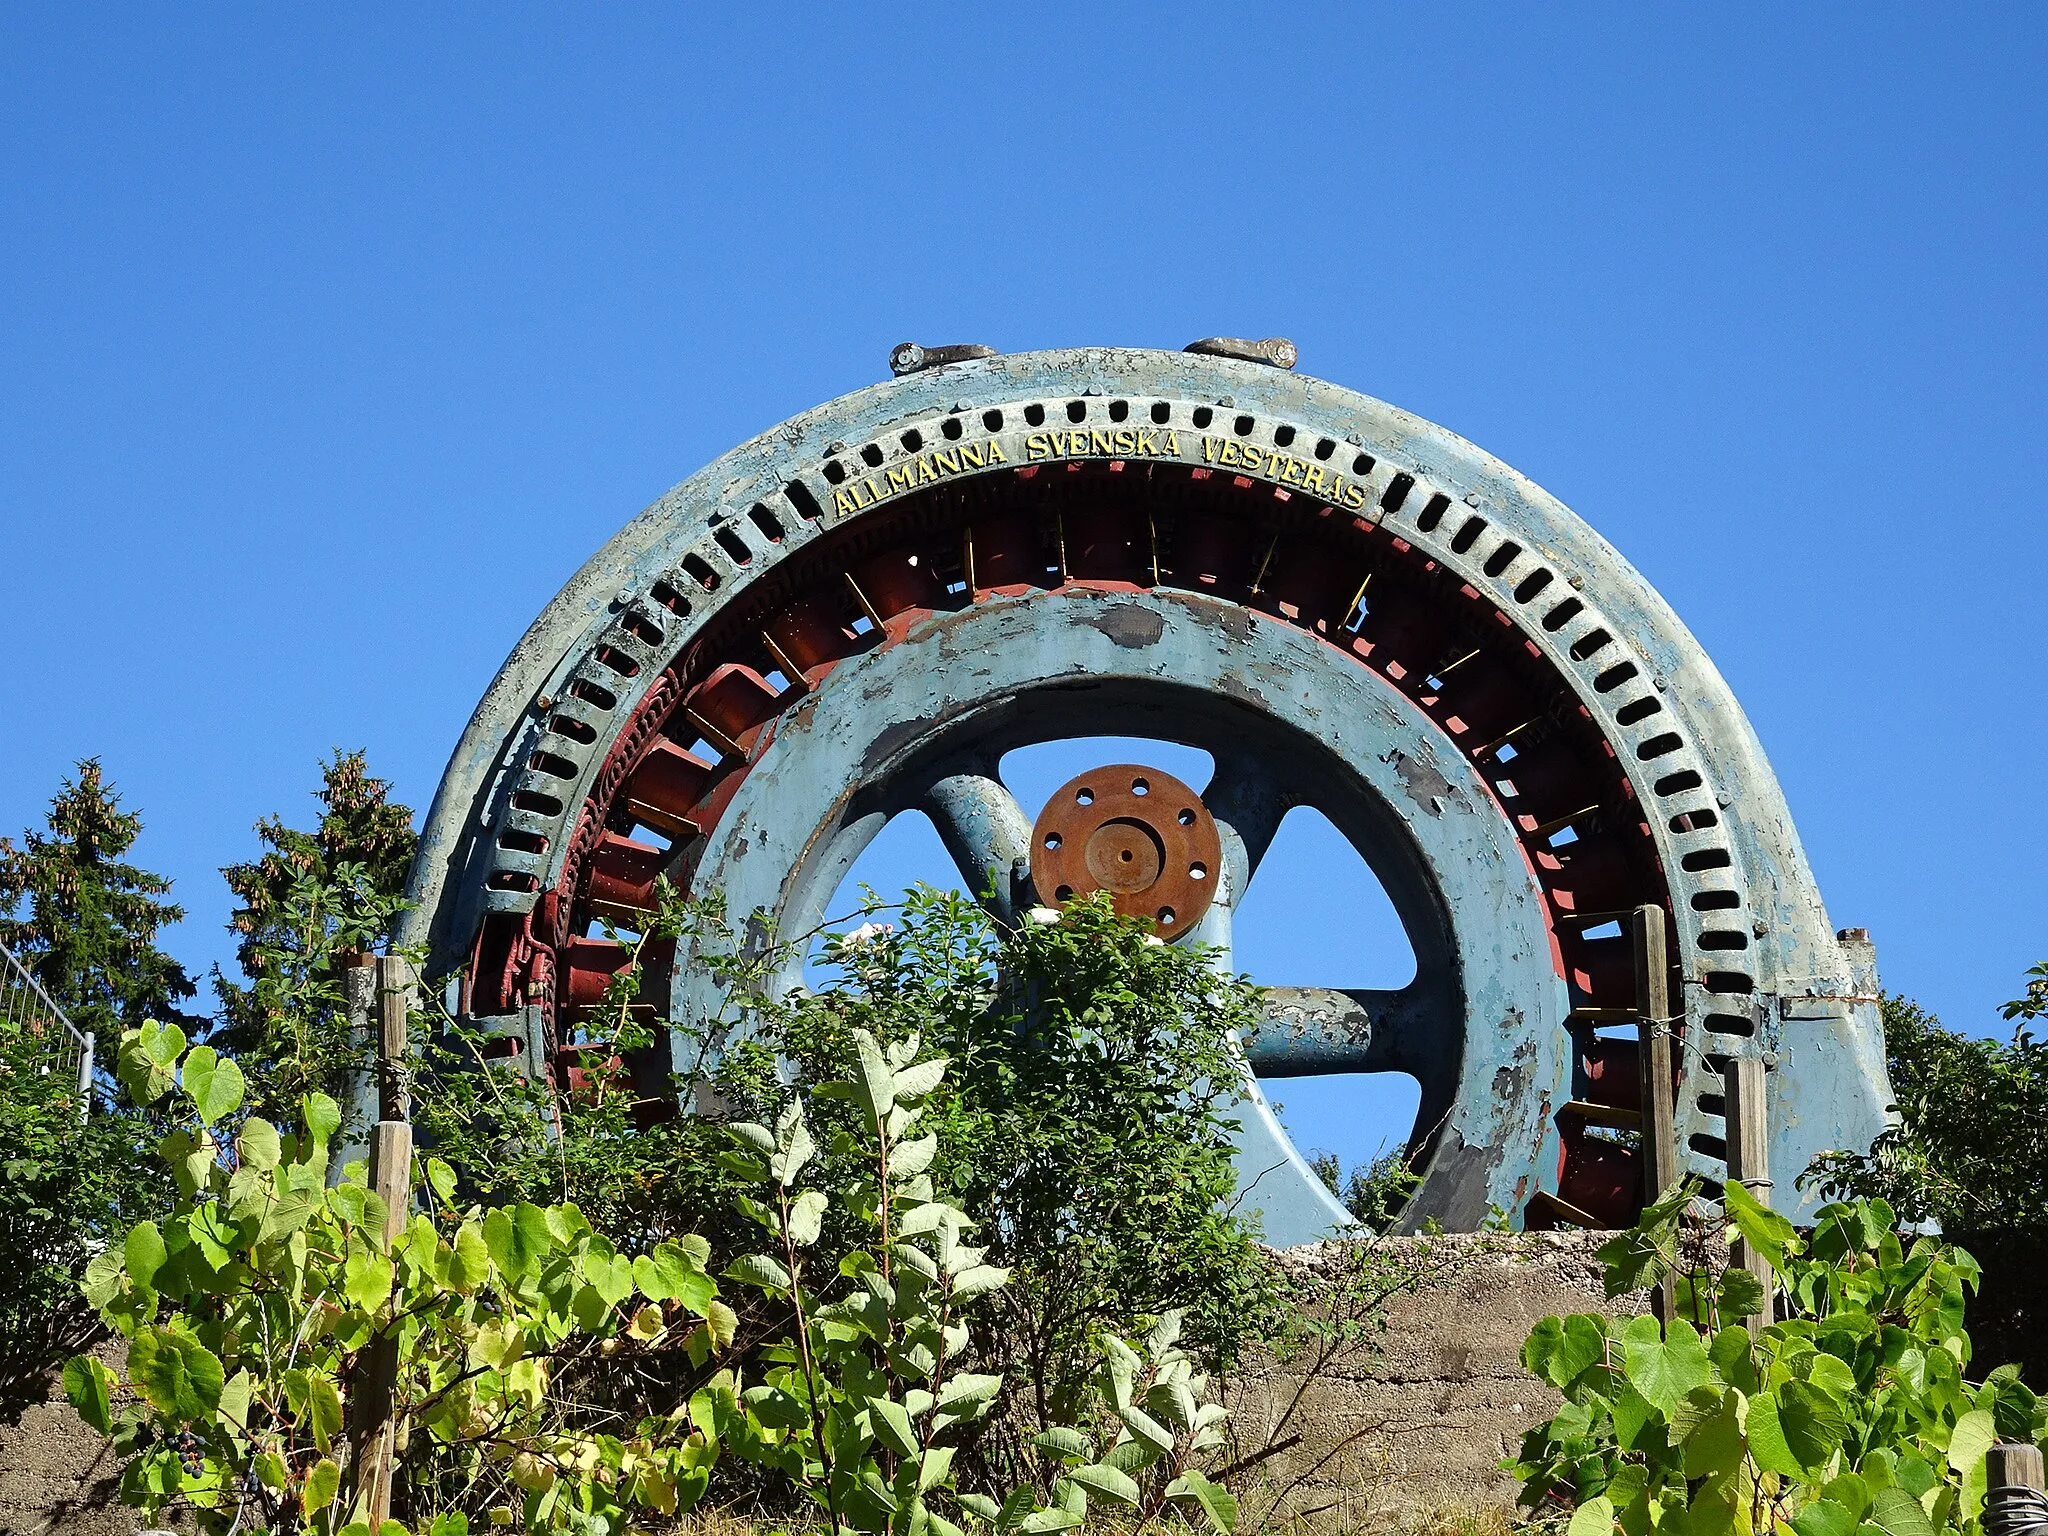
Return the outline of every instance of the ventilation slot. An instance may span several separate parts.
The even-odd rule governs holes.
[[[1653,786],[1653,791],[1661,797],[1665,797],[1699,788],[1703,782],[1701,776],[1694,770],[1682,770],[1658,779]]]
[[[1729,971],[1710,971],[1701,980],[1707,992],[1718,996],[1751,994],[1754,990],[1754,979],[1745,973]]]
[[[1079,400],[1069,401],[1066,410],[1066,414],[1070,422],[1079,423],[1085,421],[1088,413],[1085,401]]]
[[[486,882],[491,889],[531,893],[539,889],[539,878],[532,873],[520,871],[501,871],[492,874]]]
[[[1376,466],[1376,459],[1370,454],[1360,453],[1353,459],[1352,472],[1355,477],[1363,478],[1371,474]]]
[[[1383,511],[1388,514],[1398,514],[1415,482],[1414,477],[1404,472],[1395,474],[1379,500]],[[1433,498],[1429,508],[1425,508],[1425,514],[1434,507],[1436,498]],[[1440,509],[1436,516],[1442,517]],[[1426,526],[1434,527],[1433,523]]]
[[[870,468],[879,467],[883,461],[883,452],[879,445],[871,443],[863,446],[860,452],[860,457]]]
[[[1192,424],[1199,429],[1207,429],[1213,421],[1213,412],[1208,406],[1202,406],[1194,409],[1191,416]]]
[[[623,677],[630,678],[636,676],[640,669],[639,663],[628,655],[609,645],[600,645],[594,653],[594,660]]]
[[[690,604],[685,597],[666,581],[656,581],[653,586],[650,594],[654,602],[678,617],[687,617],[691,611]]]
[[[1633,663],[1624,661],[1605,670],[1596,676],[1594,684],[1597,692],[1606,693],[1637,676],[1637,669]]]
[[[1250,437],[1255,425],[1254,418],[1248,415],[1239,415],[1235,420],[1233,425],[1236,435],[1243,437]]]
[[[1682,739],[1675,733],[1666,732],[1648,739],[1637,748],[1637,755],[1640,760],[1648,761],[1681,749],[1683,745]]]
[[[579,679],[571,684],[570,694],[608,713],[617,706],[617,694],[591,681]]]
[[[1453,552],[1462,554],[1468,551],[1476,542],[1487,526],[1484,519],[1477,517],[1468,518],[1453,538],[1451,546]]]
[[[791,481],[784,489],[785,496],[800,516],[813,521],[820,519],[824,513],[807,486],[802,481]]]
[[[1732,865],[1732,857],[1726,849],[1713,848],[1694,851],[1681,856],[1681,867],[1688,872],[1697,873],[1709,870],[1728,868]]]
[[[1129,418],[1129,406],[1128,402],[1121,400],[1111,401],[1108,410],[1109,418],[1114,422],[1120,423]]]
[[[846,477],[846,468],[837,459],[827,460],[824,466],[824,473],[828,481],[835,486],[842,484]]]
[[[1751,1037],[1755,1031],[1755,1020],[1749,1016],[1717,1013],[1707,1015],[1703,1022],[1707,1031],[1717,1034],[1744,1037]]]
[[[749,519],[763,536],[771,542],[781,543],[786,531],[782,523],[766,506],[758,504],[751,508],[748,514]]]
[[[559,817],[564,809],[564,803],[555,797],[528,790],[514,792],[511,798],[513,809],[547,817]]]
[[[1691,906],[1697,911],[1728,910],[1738,908],[1741,904],[1740,894],[1733,891],[1702,891],[1694,894],[1690,900]]]
[[[1719,824],[1719,818],[1712,809],[1700,808],[1674,816],[1670,823],[1671,831],[1678,833],[1689,833],[1707,830]]]
[[[1749,948],[1749,937],[1740,931],[1726,930],[1703,930],[1699,937],[1699,948],[1712,951],[1739,951]]]
[[[1332,439],[1322,438],[1315,444],[1314,455],[1319,461],[1328,461],[1334,453],[1336,445]]]
[[[1042,404],[1034,402],[1025,407],[1024,414],[1027,424],[1034,427],[1043,425],[1045,418],[1045,412]]]
[[[1688,1138],[1688,1145],[1691,1150],[1716,1160],[1725,1161],[1727,1149],[1724,1139],[1701,1133],[1695,1133]]]
[[[1001,431],[1004,423],[1003,413],[997,409],[991,409],[984,412],[982,420],[985,430],[992,433]],[[1043,421],[1042,411],[1038,415],[1038,420]]]
[[[651,648],[661,644],[664,637],[662,631],[645,616],[631,609],[620,615],[621,626],[643,644]]]
[[[1522,553],[1521,547],[1513,542],[1505,542],[1488,558],[1483,568],[1486,575],[1497,578],[1503,574]]]
[[[1611,634],[1603,628],[1598,628],[1584,636],[1572,646],[1569,654],[1573,660],[1582,662],[1587,660],[1613,641]]]
[[[573,762],[558,755],[544,751],[535,751],[529,758],[529,767],[538,772],[563,780],[573,780],[579,771]]]
[[[1567,598],[1545,615],[1542,622],[1546,631],[1554,632],[1560,629],[1583,611],[1583,604],[1576,598]]]
[[[1661,705],[1657,699],[1647,696],[1623,706],[1616,714],[1616,721],[1623,726],[1631,726],[1661,711]]]
[[[549,719],[548,730],[583,745],[589,745],[595,742],[598,733],[593,728],[582,722],[563,715],[555,715]]]
[[[1276,446],[1283,447],[1291,446],[1296,436],[1295,429],[1289,425],[1282,425],[1275,428],[1274,439]]]
[[[1517,602],[1527,604],[1549,586],[1553,576],[1548,570],[1538,569],[1525,578],[1515,589],[1513,594]]]
[[[538,834],[518,829],[507,828],[501,831],[498,840],[499,846],[509,850],[538,856],[546,854],[549,840]]]
[[[957,416],[949,416],[941,424],[941,433],[949,441],[958,440],[963,434],[964,428]]]
[[[752,552],[734,529],[727,527],[716,530],[714,537],[716,541],[736,563],[743,566],[751,563]]]
[[[1154,402],[1150,409],[1150,416],[1154,423],[1163,425],[1169,422],[1171,418],[1171,409],[1167,402]]]
[[[913,428],[902,433],[899,439],[904,449],[913,454],[922,450],[924,440],[920,431]]]
[[[682,559],[681,566],[686,574],[708,592],[716,591],[719,585],[719,578],[717,572],[706,560],[695,554],[689,554]]]

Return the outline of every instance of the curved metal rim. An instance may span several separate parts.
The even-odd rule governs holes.
[[[1776,784],[1738,707],[1687,631],[1627,563],[1554,499],[1464,441],[1381,403],[1322,382],[1231,361],[1174,354],[1081,350],[963,363],[868,389],[797,418],[692,476],[622,532],[574,578],[520,643],[474,717],[431,810],[414,888],[420,911],[405,937],[432,940],[444,965],[477,907],[453,897],[477,890],[478,856],[506,815],[514,763],[543,724],[515,725],[543,697],[554,703],[600,644],[640,660],[647,681],[699,631],[709,611],[650,626],[661,639],[647,645],[634,626],[654,615],[646,596],[665,575],[708,569],[729,601],[820,530],[860,518],[862,507],[832,507],[854,458],[885,476],[919,460],[905,430],[937,436],[948,418],[967,425],[961,441],[998,442],[1005,467],[1024,460],[1029,432],[1008,426],[1013,412],[1057,411],[1092,429],[1109,405],[1224,414],[1238,443],[1260,449],[1260,462],[1226,466],[1243,481],[1299,487],[1287,440],[1327,438],[1371,454],[1377,465],[1358,482],[1366,510],[1403,477],[1408,495],[1377,520],[1502,608],[1517,611],[1515,592],[1539,568],[1578,597],[1580,611],[1556,629],[1526,632],[1622,751],[1645,804],[1661,803],[1634,753],[1654,734],[1677,734],[1681,745],[1657,761],[1661,777],[1683,762],[1718,809],[1718,831],[1677,832],[1662,814],[1651,825],[1664,868],[1684,871],[1689,855],[1716,848],[1728,863],[1701,886],[1731,892],[1762,932],[1748,954],[1745,1011],[1770,1015],[1724,1042],[1726,1054],[1782,1055],[1785,1018],[1814,1013],[1808,1056],[1832,1074],[1830,1122],[1850,1121],[1847,1140],[1880,1123],[1885,1094],[1864,979],[1834,941]],[[1634,689],[1602,695],[1573,649],[1599,629],[1632,650],[1673,731],[1633,730],[1613,713],[1639,696]],[[1710,978],[1728,972],[1687,923],[1680,930],[1689,1014],[1704,1020],[1715,1008]],[[796,535],[781,549],[750,547],[741,521],[753,507],[771,508]],[[1775,1162],[1819,1150],[1796,1105],[1776,1117]],[[1721,1127],[1700,1105],[1705,1081],[1681,1100],[1681,1136],[1711,1140]],[[590,723],[599,750],[577,754],[579,792],[603,763],[605,721]],[[1845,1008],[1785,1009],[1804,998]],[[1694,1156],[1699,1172],[1718,1173],[1718,1159]]]

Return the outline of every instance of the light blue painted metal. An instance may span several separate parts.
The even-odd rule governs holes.
[[[1686,629],[1637,572],[1561,503],[1459,437],[1338,385],[1249,363],[1176,353],[1083,349],[962,362],[877,385],[798,416],[690,477],[613,538],[568,584],[515,649],[464,733],[428,817],[405,940],[429,942],[439,966],[458,964],[485,914],[530,909],[534,891],[504,888],[518,876],[545,890],[559,877],[573,819],[647,690],[724,606],[755,590],[800,548],[914,492],[945,424],[959,486],[1033,462],[1107,456],[1096,439],[1112,400],[1140,425],[1157,409],[1184,426],[1170,456],[1198,465],[1206,443],[1229,439],[1244,483],[1300,486],[1303,462],[1286,445],[1326,438],[1365,454],[1338,496],[1512,616],[1529,648],[1570,687],[1630,778],[1668,881],[1683,976],[1687,1051],[1678,1114],[1683,1162],[1718,1178],[1718,1076],[1703,1054],[1760,1054],[1772,1067],[1772,1158],[1781,1205],[1797,1204],[1791,1177],[1826,1147],[1868,1145],[1889,1104],[1868,946],[1837,941],[1763,752],[1727,687]],[[967,868],[998,871],[1015,838],[999,804],[935,788],[941,821]],[[809,905],[887,816],[879,808],[842,818],[782,901]],[[1427,1028],[1395,1025],[1448,1007],[1440,975],[1438,996],[1378,1007],[1390,1040]],[[1577,599],[1567,617],[1538,625],[1523,596],[1538,580]],[[1502,1143],[1501,1158],[1540,1186],[1550,1155],[1538,1142]],[[661,581],[699,595],[681,620],[649,599]],[[1453,888],[1513,886],[1519,854]],[[523,784],[566,805],[554,818],[511,804]],[[1246,872],[1256,864],[1259,816],[1237,810]],[[620,697],[607,709],[572,694],[577,679],[599,679]],[[1603,690],[1617,642],[1634,661],[1632,680]],[[787,723],[740,793],[745,800],[792,735]],[[834,709],[844,664],[802,708]],[[924,723],[892,697],[877,706],[904,732]],[[1382,515],[1379,504],[1396,476],[1414,482],[1404,503]],[[598,662],[600,646],[639,667],[630,683]],[[771,542],[747,521],[758,507],[784,532]],[[527,766],[542,745],[567,778]],[[1546,956],[1521,955],[1516,963],[1555,979]],[[1096,642],[1068,635],[1067,663]],[[711,573],[719,591],[707,599],[695,573]],[[985,777],[985,758],[952,771]],[[587,743],[547,728],[562,720]],[[1456,785],[1448,752],[1438,771]],[[1473,972],[1459,973],[1468,1006]]]

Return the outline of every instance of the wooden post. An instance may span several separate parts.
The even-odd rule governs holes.
[[[1636,908],[1630,926],[1634,955],[1636,1006],[1638,1011],[1641,1120],[1640,1139],[1645,1206],[1655,1202],[1678,1184],[1668,952],[1664,909],[1654,904]],[[1669,1286],[1659,1286],[1653,1300],[1658,1317],[1668,1325],[1675,1317],[1675,1299]]]
[[[413,1143],[408,1101],[401,1065],[407,1049],[407,1020],[413,983],[408,966],[398,957],[378,957],[375,970],[379,1120],[372,1133],[369,1164],[369,1185],[385,1206],[384,1236],[387,1246],[403,1231],[408,1217]],[[374,1532],[390,1515],[396,1428],[397,1339],[395,1332],[380,1331],[364,1349],[350,1396],[358,1516]]]
[[[1724,1070],[1724,1118],[1729,1182],[1741,1185],[1767,1208],[1772,1202],[1772,1185],[1768,1163],[1768,1121],[1765,1065],[1759,1058],[1743,1057],[1730,1060]],[[1767,1259],[1738,1238],[1734,1245],[1733,1262],[1756,1277],[1766,1289],[1763,1312],[1747,1321],[1753,1337],[1774,1320],[1775,1275]]]
[[[2031,1443],[1995,1443],[1985,1454],[1986,1497],[1982,1525],[1987,1533],[2007,1533],[2039,1528],[2043,1511],[2044,1468],[2042,1451]]]
[[[1993,1495],[2002,1487],[2019,1487],[2042,1491],[2048,1488],[2048,1479],[2044,1479],[2043,1451],[2033,1444],[2007,1442],[1993,1445],[1986,1453],[1986,1476],[1987,1494]]]

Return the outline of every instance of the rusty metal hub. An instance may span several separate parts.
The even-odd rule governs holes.
[[[1054,793],[1040,813],[1032,830],[1032,880],[1042,903],[1053,907],[1097,891],[1108,891],[1118,915],[1151,919],[1164,937],[1188,932],[1208,909],[1214,897],[1221,858],[1220,838],[1213,818],[1197,793],[1170,774],[1140,765],[1118,763],[1077,776]]]

